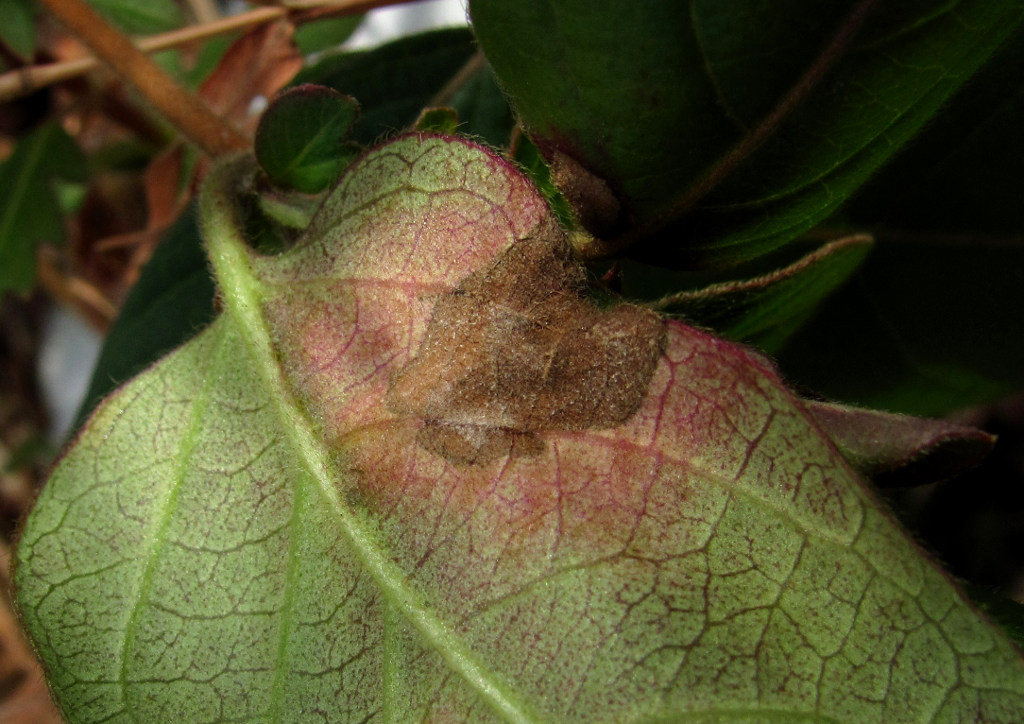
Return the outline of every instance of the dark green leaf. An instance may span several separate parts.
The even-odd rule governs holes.
[[[1019,131],[1024,123],[1024,60],[1024,30],[1019,30],[991,62],[961,90],[909,146],[865,186],[847,209],[854,223],[878,225],[932,235],[991,233],[1020,236],[1024,229],[1021,206],[1024,195],[1024,135]]]
[[[370,51],[328,57],[298,75],[294,82],[325,85],[357,98],[363,111],[351,134],[355,141],[368,144],[385,135],[412,126],[419,114],[471,59],[475,51],[471,32],[463,27],[430,32],[401,39]],[[450,103],[458,112],[463,125],[460,129],[464,133],[481,135],[489,141],[506,142],[512,126],[510,113],[487,68],[468,79],[465,85],[452,96]],[[503,127],[498,119],[502,114],[508,124]]]
[[[122,383],[150,365],[159,357],[191,337],[213,318],[215,290],[200,239],[193,205],[188,208],[166,234],[129,294],[105,341],[76,422],[76,428],[98,402]]]
[[[635,251],[663,263],[728,265],[781,245],[822,220],[908,139],[1019,24],[1023,14],[1018,0],[969,0],[939,7],[930,0],[890,3],[868,0],[822,3],[800,0],[768,4],[754,0],[709,0],[595,4],[581,0],[472,0],[470,8],[479,41],[535,140],[575,156],[618,189],[629,211],[627,240],[672,224]]]
[[[121,29],[129,33],[142,34],[153,34],[167,31],[180,27],[184,24],[184,16],[180,6],[173,0],[148,0],[141,2],[134,0],[88,0],[92,6]]]
[[[779,361],[784,372],[792,380],[830,398],[856,405],[925,416],[937,416],[964,406],[983,403],[1024,388],[1024,244],[985,243],[982,238],[971,244],[946,245],[907,243],[882,235],[868,261],[848,286],[825,303],[819,314],[782,350]]]
[[[33,7],[28,0],[0,0],[0,40],[23,60],[31,60],[35,47],[35,24],[33,16]]]
[[[1024,190],[1020,169],[1024,153],[1019,127],[1024,119],[1024,92],[1016,81],[1024,70],[1024,34],[1019,29],[1012,40],[953,100],[897,158],[866,185],[847,209],[850,222],[881,229],[882,246],[854,285],[826,307],[817,321],[783,354],[782,363],[795,378],[833,397],[908,412],[939,414],[961,406],[992,400],[1024,387],[1024,329],[1019,312],[1024,306],[1024,227],[1019,209]]]
[[[844,283],[863,261],[872,245],[870,237],[862,235],[848,237],[827,244],[786,267],[753,279],[718,283],[701,289],[673,294],[660,301],[658,308],[667,314],[679,316],[715,330],[727,338],[750,343],[770,353],[775,352],[803,325],[822,301]]]
[[[509,143],[515,123],[513,114],[504,95],[499,87],[489,66],[485,65],[471,74],[466,81],[452,96],[451,105],[458,111],[461,122],[460,131],[481,138],[493,147],[500,148],[506,147]]]
[[[966,584],[964,588],[981,610],[991,619],[1002,627],[1004,631],[1019,647],[1024,646],[1024,604],[1006,596],[987,589],[981,586]]]
[[[55,183],[58,179],[81,180],[85,174],[85,161],[74,141],[54,122],[39,128],[19,141],[11,156],[0,165],[0,293],[7,291],[26,292],[33,286],[36,244],[43,242],[61,242],[64,238],[64,218]]]
[[[303,24],[296,28],[293,38],[296,45],[302,54],[306,55],[331,49],[341,45],[353,32],[363,19],[363,15],[350,15],[339,17],[327,18]]]
[[[359,107],[355,99],[323,86],[305,84],[286,90],[273,101],[262,116],[255,138],[255,152],[260,166],[275,185],[308,193],[316,193],[325,189],[361,151],[359,146],[347,140],[348,134],[359,115]]]

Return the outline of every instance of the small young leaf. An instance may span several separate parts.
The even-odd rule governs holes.
[[[574,215],[567,201],[560,190],[552,183],[550,167],[538,148],[526,134],[520,134],[516,139],[512,151],[513,159],[524,169],[540,192],[544,195],[556,217],[563,226],[570,228],[576,226]]]
[[[847,281],[864,260],[872,244],[871,237],[857,235],[830,242],[787,267],[753,279],[720,283],[696,290],[677,293],[664,298],[654,307],[660,311],[712,329],[727,338],[752,344],[769,353],[775,353],[811,317],[823,300]]]
[[[355,99],[323,86],[305,84],[286,90],[274,99],[261,118],[255,137],[255,154],[263,170],[274,184],[306,193],[316,193],[325,189],[362,150],[359,146],[346,139],[359,114],[359,106]]]
[[[358,98],[363,112],[353,130],[353,139],[361,143],[373,143],[388,134],[411,127],[421,111],[460,72],[476,51],[471,32],[466,28],[452,28],[406,37],[369,51],[327,57],[296,76],[296,82],[325,85]],[[451,99],[451,104],[460,115],[462,133],[481,136],[496,146],[507,143],[513,124],[511,113],[489,69],[485,67],[473,74]]]
[[[61,242],[64,238],[64,214],[58,200],[55,182],[59,179],[82,180],[85,175],[85,160],[74,141],[55,123],[49,123],[37,129],[19,141],[13,153],[0,166],[0,294],[7,291],[26,292],[33,286],[35,271],[35,247],[42,242]]]
[[[451,135],[457,132],[459,124],[458,114],[453,108],[443,107],[439,108],[428,108],[423,110],[414,125],[416,131]]]
[[[261,193],[257,199],[259,210],[268,222],[278,224],[285,228],[295,230],[304,230],[309,224],[323,200],[323,194],[315,195],[272,190]]]

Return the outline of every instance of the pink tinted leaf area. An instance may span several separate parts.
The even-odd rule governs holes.
[[[253,257],[253,269],[263,291],[263,311],[287,381],[341,469],[342,499],[372,520],[392,559],[453,632],[522,699],[551,721],[616,721],[673,716],[683,711],[833,718],[838,721],[890,721],[907,712],[1007,721],[1022,704],[1024,673],[1013,647],[969,609],[962,596],[876,504],[832,444],[762,356],[677,322],[657,323],[628,304],[600,312],[578,297],[578,284],[526,276],[518,282],[544,304],[566,303],[573,311],[562,336],[595,334],[596,397],[623,383],[643,387],[624,419],[576,418],[546,402],[550,425],[513,408],[514,391],[476,391],[482,401],[460,405],[451,382],[466,359],[462,349],[489,332],[492,366],[532,338],[485,331],[451,335],[450,364],[434,345],[426,385],[431,404],[395,403],[395,380],[421,362],[443,301],[464,293],[515,246],[540,240],[557,248],[561,234],[540,195],[520,172],[498,155],[464,140],[415,134],[375,149],[349,169],[299,246],[279,257]],[[399,665],[422,697],[425,719],[461,710],[458,677],[414,654]],[[486,453],[455,455],[449,439],[424,445],[424,428],[456,424],[460,435]],[[632,314],[644,331],[637,338],[608,331],[617,325],[602,315]],[[633,361],[610,363],[617,344],[637,352]],[[527,327],[538,319],[515,309],[513,316]],[[999,670],[998,682],[970,673]],[[550,359],[558,359],[557,342],[545,342]],[[586,384],[565,394],[585,397]],[[509,312],[503,296],[494,315]]]
[[[925,484],[951,478],[977,465],[991,450],[995,443],[995,437],[983,431],[944,420],[932,420],[820,402],[806,402],[807,408],[852,466],[881,487],[892,487]]]

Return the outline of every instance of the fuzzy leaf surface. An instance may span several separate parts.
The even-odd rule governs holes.
[[[469,298],[473,280],[538,239],[561,233],[536,189],[507,161],[467,141],[419,134],[385,144],[351,165],[298,246],[276,257],[260,257],[245,244],[234,191],[253,169],[246,160],[220,167],[209,176],[201,215],[226,311],[204,333],[125,386],[102,405],[54,472],[22,534],[16,574],[20,605],[64,711],[72,721],[649,721],[1015,721],[1024,703],[1024,665],[1013,647],[891,521],[763,357],[678,322],[666,322],[662,347],[635,412],[616,425],[533,427],[531,447],[471,463],[455,463],[423,444],[422,431],[439,421],[394,411],[394,380],[420,356],[442,304]],[[484,406],[473,425],[492,433],[505,410]],[[505,278],[512,295],[540,281]],[[439,393],[430,409],[465,409]],[[633,371],[622,363],[595,394]],[[555,305],[578,311],[580,300],[553,294]],[[439,390],[460,370],[441,364]]]
[[[827,435],[831,438],[850,464],[880,487],[891,487],[923,484],[949,479],[975,466],[988,455],[995,443],[995,436],[978,429],[963,426],[944,420],[931,420],[808,400],[806,406]]]

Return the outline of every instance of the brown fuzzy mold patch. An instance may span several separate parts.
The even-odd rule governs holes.
[[[426,422],[418,438],[421,446],[457,464],[480,464],[504,455],[530,455],[544,449],[536,434],[549,430],[577,430],[614,427],[625,422],[640,406],[665,343],[664,321],[651,311],[626,303],[602,309],[581,296],[586,277],[560,231],[512,244],[491,266],[466,278],[458,287],[437,302],[422,345],[413,359],[392,380],[386,402],[393,414],[417,416]]]

